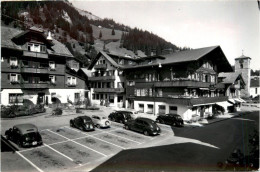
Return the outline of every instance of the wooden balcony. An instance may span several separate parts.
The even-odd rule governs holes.
[[[89,77],[88,80],[91,81],[96,81],[109,80],[115,80],[115,76],[101,76],[97,77],[91,76],[93,77]]]
[[[37,58],[41,58],[48,59],[48,54],[46,53],[35,52],[29,51],[24,50],[23,52],[23,56],[33,57]]]
[[[40,89],[38,88],[43,89],[48,89],[49,83],[20,83],[20,87],[23,89]]]
[[[176,81],[164,81],[154,82],[154,86],[157,87],[201,87],[206,88],[204,87],[208,88],[211,84],[212,83],[198,81],[184,80],[178,80]]]
[[[137,96],[136,95],[135,100],[144,101],[158,102],[162,102],[174,104],[180,104],[188,106],[196,106],[208,104],[213,104],[217,102],[227,101],[228,99],[228,97],[227,96],[215,97],[208,97],[190,98],[180,98],[162,97],[145,97]]]
[[[107,69],[107,64],[97,64],[99,65],[95,65],[94,68],[95,69]]]
[[[37,73],[48,74],[49,72],[49,68],[37,68],[25,67],[21,67],[21,68],[20,72],[23,73]]]
[[[94,88],[94,92],[105,93],[121,93],[125,92],[125,88]]]

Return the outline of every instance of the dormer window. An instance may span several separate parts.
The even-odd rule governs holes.
[[[27,45],[27,49],[28,51],[39,52],[46,52],[46,46],[41,44],[32,43],[28,43]]]

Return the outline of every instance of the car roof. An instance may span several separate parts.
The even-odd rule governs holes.
[[[139,117],[135,119],[139,119],[147,122],[155,122],[151,119],[142,117]]]
[[[88,116],[80,116],[77,118],[87,119],[85,120],[90,120],[92,119]]]
[[[173,114],[169,113],[170,114],[166,114],[164,115],[176,116],[181,116],[177,114]]]
[[[26,123],[28,124],[21,124],[15,125],[13,126],[19,130],[21,134],[26,134],[32,132],[38,132],[38,130],[36,126],[32,124]]]
[[[130,111],[118,110],[114,112],[122,112],[129,113],[133,113]]]
[[[94,114],[96,115],[92,115],[92,118],[94,116],[103,117],[107,117],[107,116],[100,114]]]

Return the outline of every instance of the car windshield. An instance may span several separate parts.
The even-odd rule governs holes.
[[[29,132],[31,133],[24,134],[23,137],[25,138],[29,138],[34,140],[35,139],[38,137],[39,137],[39,133],[37,132]]]
[[[83,118],[83,122],[86,123],[90,122],[90,120],[84,119]]]

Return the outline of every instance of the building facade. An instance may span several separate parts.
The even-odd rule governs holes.
[[[122,101],[123,107],[134,109],[140,112],[155,115],[169,113],[176,113],[182,116],[183,120],[189,120],[195,115],[204,117],[218,109],[219,106],[224,106],[227,111],[229,97],[227,92],[231,89],[228,87],[229,83],[221,83],[218,79],[218,74],[222,72],[233,72],[232,68],[219,46],[215,46],[187,51],[183,51],[165,55],[140,58],[131,58],[118,56],[101,52],[98,55],[96,59],[92,61],[89,69],[92,70],[91,84],[92,101],[96,102],[96,104],[100,103],[102,99],[111,99],[107,97],[108,93],[112,94],[114,97],[123,96],[119,101],[115,99],[109,102],[116,104]]]
[[[76,71],[70,68],[70,64],[77,64],[78,68],[80,64],[73,56],[65,46],[56,40],[46,36],[43,31],[37,28],[33,27],[25,31],[7,27],[1,27],[2,38],[1,47],[2,56],[1,59],[1,105],[22,104],[26,103],[41,104],[46,104],[76,102],[83,98],[84,98],[85,86],[85,82],[84,78],[78,76]]]
[[[124,106],[125,98],[125,79],[123,71],[120,67],[120,66],[117,60],[103,52],[100,52],[96,57],[96,58],[92,60],[91,64],[88,69],[91,71],[91,76],[88,78],[91,89],[90,90],[90,95],[92,104],[97,105],[102,105],[118,107],[122,107]]]
[[[260,81],[259,77],[253,77],[255,78],[251,78],[250,85],[250,96],[253,98],[260,95]]]

